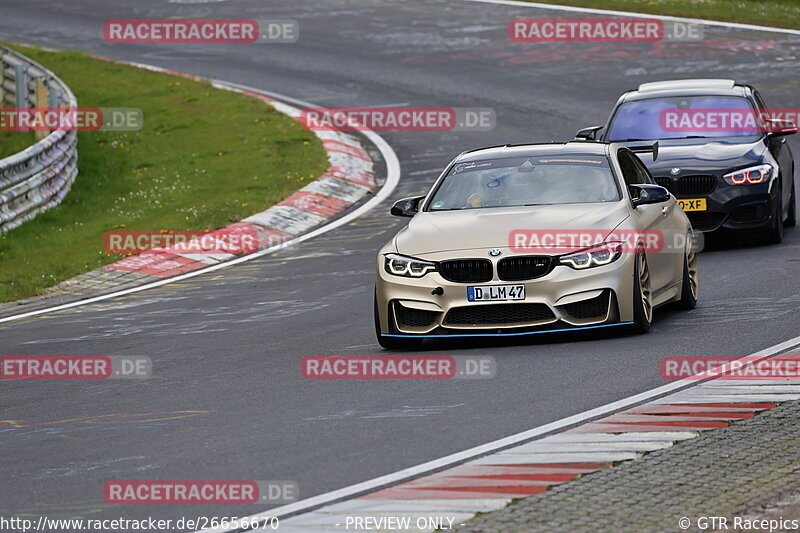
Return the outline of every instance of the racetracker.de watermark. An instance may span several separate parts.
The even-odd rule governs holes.
[[[686,109],[663,109],[659,115],[659,124],[661,129],[666,132],[693,133],[773,133],[783,131],[788,128],[795,127],[800,123],[800,109],[766,109],[756,111],[752,109],[738,109],[688,108]]]
[[[0,131],[13,131],[17,132],[32,131],[138,131],[144,126],[144,118],[142,110],[137,108],[0,108]]]
[[[299,487],[296,481],[281,480],[275,481],[228,480],[117,480],[105,482],[103,492],[107,504],[221,504],[286,503],[296,501],[299,497]]]
[[[351,108],[304,108],[298,118],[310,131],[413,131],[417,132],[428,131],[489,131],[494,129],[496,124],[496,114],[492,108],[408,107],[353,107]]]
[[[709,357],[696,356],[692,357],[666,357],[661,359],[659,366],[661,377],[666,380],[698,380],[709,379],[709,372],[726,380],[800,380],[800,354],[786,354],[755,361],[729,356]]]
[[[104,233],[103,244],[105,252],[111,254],[138,254],[152,250],[160,250],[167,249],[174,253],[185,253],[228,254],[241,255],[253,253],[259,250],[262,244],[258,232],[240,227],[232,227],[213,231],[205,230],[168,230],[148,231],[126,230],[112,230]],[[282,243],[274,237],[275,242],[263,243],[267,247]]]
[[[486,379],[496,377],[496,360],[490,356],[307,356],[302,358],[300,368],[302,376],[308,379],[440,379]]]
[[[109,20],[105,22],[103,32],[104,39],[110,43],[295,43],[299,38],[299,23],[293,20],[215,19],[184,19],[180,20],[160,19],[129,19],[125,20]]]
[[[508,33],[512,41],[532,43],[581,42],[675,42],[698,41],[703,39],[703,25],[678,21],[663,21],[659,19],[621,17],[617,18],[513,18],[508,25]]]
[[[589,229],[564,230],[560,229],[516,229],[508,233],[508,246],[513,253],[566,253],[604,244],[616,244],[615,251],[622,253],[636,253],[640,251],[647,253],[661,253],[665,252],[684,253],[691,247],[697,252],[702,248],[702,234],[693,234],[692,238],[684,232],[653,230]]]
[[[6,532],[17,531],[21,533],[42,532],[56,533],[61,531],[68,532],[82,531],[95,533],[128,531],[145,532],[194,531],[211,529],[229,531],[246,531],[275,530],[281,528],[278,517],[253,516],[248,517],[206,516],[184,517],[173,519],[160,519],[152,517],[132,518],[52,518],[40,515],[38,519],[15,517],[7,518],[0,516],[0,531]]]
[[[0,379],[5,380],[38,379],[144,379],[152,376],[152,362],[150,358],[145,356],[0,356]]]

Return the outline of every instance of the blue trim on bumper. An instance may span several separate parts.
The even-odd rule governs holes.
[[[626,322],[622,323],[606,324],[592,326],[576,327],[552,330],[535,331],[531,332],[505,333],[468,334],[436,335],[380,334],[384,337],[411,338],[447,338],[470,337],[503,337],[520,336],[540,334],[578,331],[619,326],[631,325],[635,322]]]

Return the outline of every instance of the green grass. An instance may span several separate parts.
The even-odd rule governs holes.
[[[673,16],[733,22],[796,29],[800,29],[800,0],[528,0],[542,3],[575,6]]]
[[[46,287],[121,258],[104,253],[102,235],[110,229],[165,230],[216,229],[260,211],[276,203],[321,174],[327,167],[327,157],[318,138],[295,121],[257,99],[212,88],[209,84],[106,62],[73,52],[53,52],[17,46],[13,47],[57,73],[73,90],[81,107],[132,107],[144,110],[144,128],[137,132],[79,132],[79,175],[64,203],[0,237],[0,301],[9,301],[41,293]],[[6,133],[0,139],[0,150],[16,150],[21,134]]]
[[[36,142],[35,136],[33,132],[22,132],[0,131],[0,158],[9,156],[23,150]]]

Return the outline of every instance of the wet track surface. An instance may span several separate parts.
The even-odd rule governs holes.
[[[415,353],[495,356],[498,377],[480,381],[319,381],[302,379],[299,360],[306,355],[379,354],[371,319],[375,253],[405,221],[390,216],[386,204],[345,227],[266,257],[130,296],[0,326],[1,355],[148,355],[154,362],[154,378],[143,381],[4,382],[0,391],[1,515],[116,517],[244,516],[264,507],[108,506],[102,499],[103,482],[115,479],[296,479],[304,498],[408,467],[568,416],[661,385],[658,362],[664,356],[743,356],[797,335],[800,318],[800,229],[788,229],[782,246],[718,246],[700,255],[701,302],[694,312],[658,311],[652,331],[643,337],[612,334],[548,337],[529,341],[439,342]],[[498,123],[493,132],[427,132],[382,134],[399,156],[403,174],[394,198],[425,192],[442,167],[460,151],[487,145],[569,139],[578,128],[602,123],[618,95],[646,80],[699,77],[729,77],[758,86],[768,105],[781,108],[800,107],[800,38],[773,33],[706,27],[703,43],[518,44],[506,39],[506,25],[513,16],[566,16],[556,11],[450,1],[313,0],[301,2],[256,1],[189,4],[149,0],[137,2],[36,2],[5,0],[0,18],[0,39],[74,49],[222,79],[293,96],[320,106],[415,106],[492,107]],[[302,37],[292,45],[109,45],[102,41],[103,21],[113,18],[274,18],[299,20]],[[797,135],[788,141],[800,157]]]

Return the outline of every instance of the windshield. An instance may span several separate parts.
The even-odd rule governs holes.
[[[602,156],[570,155],[561,154],[556,156],[541,155],[524,158],[507,158],[455,164],[433,195],[428,210],[435,211],[477,208],[618,201],[619,195],[607,158]]]
[[[703,97],[681,97],[650,99],[625,103],[618,108],[609,129],[608,140],[614,142],[640,140],[673,139],[705,137],[722,137],[759,135],[754,109],[749,100],[741,97],[701,96]]]

